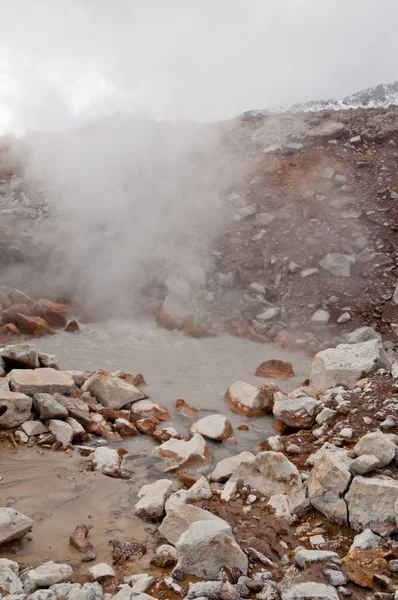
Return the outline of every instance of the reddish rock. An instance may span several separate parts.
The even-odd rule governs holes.
[[[48,324],[45,320],[39,317],[29,317],[19,313],[17,315],[17,324],[20,330],[21,331],[30,335],[34,337],[42,337],[48,335],[53,335],[56,333]]]
[[[388,564],[386,560],[383,556],[383,551],[380,549],[373,549],[369,550],[360,550],[351,552],[343,559],[344,571],[349,580],[362,587],[369,588],[369,589],[373,587],[373,576],[376,574],[380,574],[384,571],[388,570]]]
[[[78,323],[77,324],[76,320],[71,320],[66,326],[64,330],[66,332],[75,332],[80,331],[80,329]]]
[[[178,412],[188,418],[194,419],[195,417],[195,411],[197,411],[198,410],[193,407],[192,407],[186,403],[184,399],[177,399],[175,403],[175,407]]]
[[[88,538],[89,531],[91,527],[89,527],[84,524],[79,524],[73,533],[70,537],[70,544],[83,554],[85,554],[81,561],[85,562],[95,560],[96,556],[93,546],[89,541]]]
[[[54,302],[48,300],[42,299],[41,299],[37,302],[43,307],[64,315],[68,315],[73,313],[73,307],[67,304]]]
[[[157,424],[159,423],[158,419],[151,417],[153,418],[147,418],[139,419],[134,423],[137,429],[143,433],[145,434],[152,435],[156,429]]]
[[[147,385],[147,383],[144,378],[142,374],[138,374],[131,380],[132,385],[137,386],[143,386]]]
[[[281,360],[273,359],[261,363],[258,367],[256,371],[256,375],[262,377],[268,377],[282,379],[287,379],[295,376],[295,375],[291,362],[286,362]]]
[[[246,424],[242,424],[236,428],[239,430],[243,430],[245,431],[249,430],[249,426]]]

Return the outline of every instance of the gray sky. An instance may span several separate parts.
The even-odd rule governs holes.
[[[246,110],[316,99],[338,98],[368,86],[398,79],[397,0],[228,0],[24,0],[2,2],[0,25],[0,131],[11,130],[19,133],[30,128],[54,130],[119,111],[141,111],[157,118],[215,119],[231,117]]]

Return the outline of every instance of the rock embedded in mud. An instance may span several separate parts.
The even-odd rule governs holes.
[[[74,571],[71,566],[67,564],[59,564],[52,561],[49,561],[34,569],[22,573],[21,578],[26,593],[32,593],[38,588],[46,588],[58,583],[66,582],[70,580]]]
[[[335,588],[332,586],[316,582],[309,581],[301,583],[289,583],[281,586],[281,600],[339,600],[339,597]]]
[[[98,563],[89,569],[89,573],[91,577],[94,581],[100,581],[103,579],[110,577],[115,577],[115,573],[112,567],[106,563]]]
[[[349,513],[349,523],[352,528],[356,530],[362,530],[368,528],[375,532],[395,529],[396,525],[396,512],[395,505],[398,499],[398,481],[385,476],[384,478],[355,476],[345,498]]]
[[[237,455],[226,458],[218,462],[215,468],[210,477],[212,481],[223,482],[227,481],[231,476],[234,471],[238,468],[241,463],[246,462],[254,460],[255,456],[251,452],[244,451]]]
[[[138,493],[139,500],[136,504],[134,510],[136,515],[142,518],[154,521],[161,520],[164,515],[164,508],[167,496],[171,493],[172,481],[165,479],[161,479],[153,483],[142,486]]]
[[[295,429],[309,428],[313,425],[315,418],[315,411],[319,404],[311,389],[303,387],[293,391],[287,395],[281,392],[275,392],[274,398],[273,414],[275,418],[286,426]]]
[[[58,403],[52,395],[45,393],[38,393],[33,395],[33,405],[34,409],[38,415],[40,420],[49,419],[66,418],[68,415],[68,411],[65,407]]]
[[[120,473],[120,463],[121,459],[118,453],[115,449],[106,447],[98,447],[91,456],[92,460],[92,469],[95,471],[99,471],[106,475],[113,477],[119,477]]]
[[[16,368],[20,368],[35,369],[40,367],[39,355],[34,344],[25,343],[27,344],[16,344],[7,346],[1,350],[0,355],[5,363],[8,370]]]
[[[88,541],[88,536],[90,528],[83,524],[79,524],[71,535],[70,538],[70,544],[80,552],[86,556],[81,560],[88,561],[95,560],[96,556],[93,546],[89,540]]]
[[[314,466],[307,481],[308,492],[308,496],[313,507],[317,509],[328,518],[333,521],[343,524],[347,524],[347,507],[343,497],[351,481],[351,474],[346,464],[337,453],[328,452]]]
[[[295,376],[292,364],[290,362],[274,359],[263,362],[257,367],[256,376],[267,377],[282,379],[287,379]]]
[[[34,370],[28,369],[13,369],[9,375],[9,381],[10,389],[16,392],[20,392],[32,396],[37,393],[47,393],[52,395],[56,393],[65,394],[69,394],[72,390],[74,384],[72,379],[66,373],[50,368],[43,368]]]
[[[140,418],[152,417],[157,419],[161,421],[170,419],[167,407],[156,404],[147,399],[142,399],[144,400],[139,400],[132,405],[131,410],[131,415]]]
[[[221,567],[237,567],[243,574],[247,574],[248,564],[248,559],[234,539],[231,528],[225,521],[220,519],[212,521],[200,521],[192,523],[184,534],[183,533],[176,544],[178,559],[176,568],[184,573],[206,578],[217,578]]]
[[[365,550],[374,549],[378,548],[381,542],[381,538],[376,534],[369,529],[365,529],[365,530],[355,536],[352,544],[349,549],[349,553],[350,553],[356,550]]]
[[[279,388],[270,382],[263,385],[260,389],[255,386],[239,381],[237,381],[229,387],[225,395],[225,399],[229,407],[232,411],[244,416],[260,416],[271,411],[274,400],[274,394]]]
[[[391,440],[388,435],[384,434],[379,429],[363,436],[358,442],[353,449],[355,454],[360,457],[364,455],[370,455],[376,457],[378,460],[378,467],[380,468],[386,466],[395,458],[397,447]]]
[[[10,541],[16,540],[21,538],[32,529],[33,524],[33,520],[14,509],[9,507],[0,507],[0,546]]]
[[[301,569],[305,569],[309,565],[313,563],[324,562],[331,562],[335,564],[341,564],[341,560],[336,552],[325,550],[313,550],[301,549],[296,552],[295,557],[295,562]]]
[[[173,464],[166,470],[174,471],[182,468],[186,469],[199,468],[211,463],[212,456],[207,444],[202,436],[198,434],[194,434],[192,438],[188,441],[172,439],[162,444],[152,452],[153,454],[171,460]]]
[[[349,388],[354,387],[356,382],[364,375],[377,368],[383,367],[389,370],[391,367],[391,363],[384,350],[380,345],[377,339],[357,344],[341,344],[334,348],[330,348],[317,353],[312,363],[311,376],[311,381],[314,387],[321,392],[340,385],[344,385]]]
[[[0,391],[0,429],[9,429],[17,427],[21,425],[30,418],[32,405],[32,399],[23,393],[14,392]]]
[[[98,370],[82,386],[82,391],[89,391],[96,399],[103,406],[115,409],[119,409],[131,403],[145,398],[146,396],[143,392],[131,384],[104,370]]]
[[[193,434],[198,433],[204,437],[218,441],[224,441],[230,437],[233,432],[232,426],[229,420],[225,416],[218,414],[212,414],[214,415],[209,415],[200,419],[193,424],[190,429],[190,433]]]

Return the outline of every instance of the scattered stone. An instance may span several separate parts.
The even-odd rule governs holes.
[[[276,319],[280,316],[281,310],[279,307],[269,307],[262,313],[256,316],[256,320],[260,322],[267,322]]]
[[[145,398],[145,394],[140,390],[126,381],[104,370],[98,370],[88,379],[82,387],[82,391],[89,391],[96,399],[99,403],[106,407],[112,408],[117,410],[129,404]]]
[[[34,420],[36,421],[26,421],[22,423],[21,428],[27,436],[35,436],[48,432],[48,428],[42,423],[40,421]]]
[[[161,307],[157,320],[161,326],[167,329],[181,329],[183,326],[185,321],[192,315],[193,309],[186,295],[178,292],[173,292],[166,297]]]
[[[129,584],[132,589],[132,594],[134,598],[142,594],[153,585],[156,581],[154,577],[144,573],[140,574],[130,575],[125,578],[125,582]]]
[[[29,419],[31,413],[32,403],[32,399],[23,393],[0,391],[0,429],[8,429],[17,427],[21,425]]]
[[[329,585],[308,581],[306,582],[289,584],[282,586],[281,595],[282,600],[339,600],[339,597],[335,588]]]
[[[351,480],[351,474],[346,465],[337,453],[329,452],[317,461],[311,472],[307,482],[308,492],[308,496],[312,505],[329,519],[343,524],[347,523],[347,506],[342,496],[347,489]]]
[[[71,426],[66,422],[55,419],[51,419],[48,423],[48,429],[55,437],[58,442],[61,443],[63,448],[69,447],[67,446],[72,443],[74,432]]]
[[[301,569],[305,569],[309,565],[316,562],[332,562],[336,564],[340,564],[341,562],[339,556],[336,552],[324,550],[313,550],[301,549],[296,552],[295,557],[295,562]]]
[[[379,459],[372,455],[362,455],[353,460],[350,466],[351,473],[356,474],[362,475],[371,472],[379,467]]]
[[[52,561],[49,561],[34,569],[22,573],[21,578],[26,593],[32,593],[38,588],[46,588],[58,583],[66,582],[70,580],[74,571],[71,566],[67,564],[59,564]]]
[[[172,566],[176,564],[177,560],[177,552],[174,546],[167,544],[163,544],[157,548],[155,553],[151,560],[150,559],[150,564],[154,566],[164,568]]]
[[[52,395],[45,393],[38,393],[34,394],[33,401],[33,405],[36,412],[41,420],[50,419],[65,418],[68,416],[68,412],[67,408],[58,403],[53,397]]]
[[[233,536],[231,528],[225,521],[219,519],[215,521],[200,521],[192,523],[187,530],[179,539],[176,546],[178,557],[178,562],[176,568],[185,573],[206,578],[217,578],[221,567],[229,567],[238,568],[242,574],[247,574],[248,560],[246,555],[240,548]]]
[[[226,458],[218,462],[215,468],[210,477],[212,481],[223,482],[227,481],[231,476],[234,471],[238,468],[241,463],[247,462],[251,462],[255,458],[253,454],[249,452],[245,451],[237,455]]]
[[[166,499],[170,492],[173,483],[167,479],[161,479],[153,483],[142,486],[138,493],[139,500],[135,506],[135,512],[139,517],[154,521],[162,519],[164,515],[164,508]]]
[[[99,563],[88,569],[89,573],[94,581],[100,581],[108,577],[115,577],[115,573],[113,568],[109,565],[105,563]]]
[[[225,395],[226,402],[232,411],[244,416],[260,416],[272,410],[274,393],[279,389],[269,381],[259,389],[255,386],[239,381],[237,381],[229,387]]]
[[[319,273],[319,269],[315,268],[306,268],[301,271],[301,276],[302,278],[306,278],[310,277]]]
[[[144,400],[139,400],[132,405],[131,410],[131,414],[138,416],[142,418],[152,417],[157,419],[160,421],[168,420],[170,417],[168,412],[167,407],[156,404],[147,399],[142,399]]]
[[[40,366],[43,367],[48,368],[52,368],[56,370],[60,370],[60,365],[58,360],[56,356],[44,353],[39,352],[38,354]]]
[[[239,208],[238,213],[241,217],[246,218],[255,215],[257,212],[257,205],[255,204],[251,204],[246,206]]]
[[[192,438],[188,441],[172,439],[162,444],[153,451],[154,454],[171,460],[172,464],[168,470],[172,471],[183,468],[188,469],[202,467],[212,462],[212,456],[207,444],[204,439],[200,434],[194,434]]]
[[[376,339],[377,340],[381,340],[381,335],[375,330],[371,327],[364,326],[353,331],[346,336],[346,340],[348,344],[355,344],[364,342]]]
[[[330,348],[317,353],[313,361],[311,372],[311,380],[314,387],[322,392],[339,385],[344,385],[350,388],[354,387],[355,383],[365,374],[379,367],[390,369],[391,364],[384,350],[379,345],[377,340],[371,340],[366,342],[355,344],[341,344],[334,348]]]
[[[257,213],[254,220],[254,226],[261,226],[261,227],[270,225],[275,219],[275,215],[269,213],[263,212],[261,213]]]
[[[256,376],[267,377],[282,379],[287,379],[295,376],[295,374],[291,363],[280,360],[273,359],[263,362],[257,367]]]
[[[386,434],[382,433],[379,429],[374,432],[368,433],[361,438],[355,446],[353,450],[357,456],[370,455],[378,459],[378,467],[383,467],[389,464],[395,457],[397,447],[389,438]]]
[[[222,581],[202,581],[198,582],[189,584],[189,589],[187,597],[187,600],[205,600],[203,599],[212,600],[220,600],[220,597],[222,585]]]
[[[312,316],[311,320],[312,322],[317,324],[324,325],[328,323],[330,319],[330,313],[327,311],[319,309]]]
[[[82,559],[84,562],[88,561],[95,560],[96,556],[93,546],[88,539],[89,529],[85,524],[79,524],[71,535],[70,538],[70,544],[80,552],[84,554],[84,558]]]
[[[381,540],[380,536],[379,536],[369,529],[365,529],[365,530],[355,536],[353,542],[350,547],[349,550],[350,553],[357,549],[361,550],[365,550],[376,549],[379,547]]]
[[[335,175],[335,169],[331,167],[320,168],[320,174],[321,178],[326,179],[332,179]]]
[[[348,580],[346,576],[340,571],[332,569],[328,568],[330,569],[325,569],[323,572],[327,579],[329,584],[335,587],[344,586],[347,584]]]
[[[10,560],[6,558],[0,558],[0,569],[7,568],[8,568],[14,573],[19,576],[19,564],[14,561]]]
[[[12,391],[19,392],[32,396],[37,393],[45,393],[52,394],[56,393],[65,394],[69,394],[73,388],[74,382],[66,373],[50,368],[43,368],[34,370],[28,369],[13,369],[9,374],[9,386]]]
[[[350,277],[351,273],[351,267],[355,264],[356,260],[355,255],[346,255],[338,253],[329,253],[318,263],[322,268],[327,271],[333,275],[340,277]]]
[[[15,572],[8,567],[4,566],[0,568],[0,589],[8,597],[12,597],[9,595],[19,594],[23,594],[23,589],[22,584],[19,578]],[[24,594],[22,597],[25,598]]]
[[[65,332],[76,332],[80,331],[80,328],[76,320],[71,320],[66,326],[64,329]]]
[[[19,539],[21,538],[32,529],[33,521],[28,517],[16,510],[9,507],[0,507],[0,546],[10,541]]]
[[[190,433],[193,434],[197,433],[209,439],[220,441],[224,441],[230,437],[233,431],[230,421],[224,416],[220,414],[214,414],[202,418],[192,425],[190,429]]]
[[[274,398],[273,414],[276,419],[285,425],[292,428],[297,429],[307,428],[311,427],[315,419],[315,410],[319,403],[313,396],[310,388],[299,388],[286,395],[280,392],[275,393]]]
[[[343,123],[331,120],[326,120],[321,125],[312,128],[308,131],[307,135],[310,137],[324,137],[332,139],[337,139],[341,137],[347,128]],[[290,599],[282,597],[282,600],[290,600]]]
[[[368,528],[376,532],[382,530],[382,528],[390,528],[396,524],[396,515],[394,505],[398,498],[398,481],[385,477],[384,479],[373,477],[366,478],[361,476],[355,476],[345,497],[349,513],[349,523],[352,528],[356,530],[362,530]]]
[[[118,453],[115,449],[111,448],[103,447],[98,447],[94,452],[91,456],[92,456],[92,469],[97,470],[101,472],[106,475],[113,477],[118,477],[120,474],[120,457]]]
[[[209,520],[211,521],[220,520],[217,516],[197,506],[186,504],[181,504],[175,509],[167,509],[167,513],[159,528],[159,531],[164,538],[171,544],[175,545],[181,536],[193,522]]]

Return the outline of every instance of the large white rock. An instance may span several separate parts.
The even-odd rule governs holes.
[[[227,483],[222,494],[222,499],[227,500],[235,490],[238,480],[242,480],[244,484],[249,485],[264,494],[270,496],[283,493],[288,494],[301,488],[302,484],[299,472],[295,465],[288,460],[281,452],[267,451],[258,454],[253,460],[241,463],[236,469]]]
[[[220,414],[212,414],[204,417],[195,422],[190,429],[191,434],[198,433],[204,437],[218,441],[224,441],[229,438],[233,431],[230,421],[224,416]]]
[[[74,432],[72,428],[69,424],[64,421],[59,420],[55,419],[51,419],[48,423],[48,427],[49,431],[53,434],[58,442],[62,443],[62,446],[65,448],[72,443]]]
[[[211,481],[223,482],[227,481],[233,473],[241,463],[254,460],[255,456],[251,453],[247,451],[244,451],[239,454],[234,456],[228,457],[218,462],[215,468],[210,477]]]
[[[316,462],[307,481],[308,492],[308,496],[312,505],[329,519],[343,524],[347,523],[347,507],[345,502],[343,496],[348,487],[351,480],[351,474],[346,464],[337,453],[329,452]]]
[[[172,481],[164,478],[153,483],[142,486],[138,493],[139,500],[135,506],[135,513],[142,518],[143,518],[155,521],[161,519],[164,514],[164,508],[166,499],[172,486]]]
[[[29,419],[31,413],[32,401],[27,395],[20,393],[14,392],[0,391],[0,429],[8,429],[17,427]]]
[[[319,404],[318,400],[313,395],[310,388],[303,387],[293,391],[287,395],[281,392],[275,392],[274,399],[273,413],[275,418],[290,428],[299,429],[307,428],[311,427],[315,419],[315,410]]]
[[[108,476],[117,477],[120,473],[120,468],[119,470],[121,460],[119,454],[115,449],[107,447],[98,447],[91,456],[92,458],[92,469],[97,470]]]
[[[202,436],[198,434],[194,434],[192,438],[188,441],[173,439],[168,440],[162,444],[153,451],[154,454],[172,460],[172,465],[167,469],[171,471],[181,468],[199,468],[211,463],[212,456],[207,444]]]
[[[368,528],[377,532],[380,528],[392,526],[396,524],[396,513],[395,504],[398,499],[398,481],[385,477],[384,479],[373,477],[366,478],[357,475],[353,480],[351,485],[345,497],[348,507],[349,523],[352,528],[360,531]]]
[[[34,370],[28,369],[14,369],[9,374],[9,386],[12,391],[24,393],[32,396],[37,393],[42,393],[55,394],[53,393],[67,394],[71,392],[74,384],[73,380],[67,373],[50,368],[43,368]]]
[[[73,574],[73,570],[71,566],[67,564],[59,564],[52,561],[49,561],[34,569],[25,572],[20,576],[26,593],[31,593],[38,588],[46,588],[55,584],[69,581]]]
[[[181,504],[174,510],[170,509],[167,510],[167,514],[159,527],[159,531],[162,535],[170,544],[175,545],[180,537],[188,528],[193,522],[209,520],[211,521],[220,520],[217,516],[197,506],[186,504]]]
[[[307,581],[302,583],[292,583],[282,586],[281,593],[281,600],[339,600],[338,594],[335,588],[332,586],[320,583]]]
[[[115,575],[114,569],[106,563],[99,563],[89,568],[89,572],[93,580],[98,581],[108,577],[114,577]]]
[[[195,484],[188,489],[180,489],[169,497],[166,501],[165,508],[167,513],[171,510],[177,510],[180,505],[194,502],[200,500],[212,498],[212,492],[208,481],[205,476],[202,476]]]
[[[378,459],[379,462],[378,467],[382,467],[387,465],[394,459],[397,448],[395,444],[391,440],[388,435],[384,434],[379,429],[363,436],[354,447],[354,451],[357,456],[369,455],[374,456]]]
[[[9,507],[0,507],[0,546],[10,541],[18,539],[22,537],[32,529],[33,524],[33,520],[14,509]]]
[[[271,411],[273,404],[273,397],[278,388],[272,384],[264,384],[261,389],[249,384],[239,381],[237,381],[229,387],[225,395],[225,400],[232,411],[244,416],[259,416]]]
[[[7,369],[9,370],[13,368],[22,368],[35,369],[40,367],[38,352],[34,344],[16,344],[7,346],[0,351],[0,355],[6,364]]]
[[[313,360],[311,372],[311,381],[314,387],[321,391],[325,391],[338,385],[344,385],[350,388],[354,387],[356,382],[365,374],[379,367],[390,369],[391,364],[384,350],[379,344],[378,340],[371,340],[358,344],[341,344],[334,348],[329,348],[318,353]]]
[[[140,390],[126,381],[104,370],[98,370],[86,381],[82,387],[82,391],[89,391],[97,400],[103,406],[115,409],[119,409],[131,403],[145,398],[145,394]]]
[[[248,558],[236,542],[233,536],[231,527],[224,521],[220,519],[216,521],[199,521],[191,524],[185,533],[181,536],[176,545],[178,560],[176,568],[185,573],[209,579],[218,579],[221,566],[237,568],[245,575],[248,571]]]

